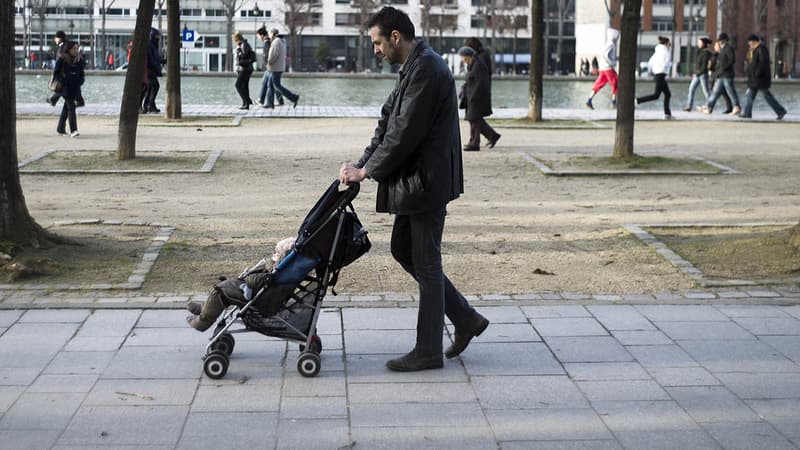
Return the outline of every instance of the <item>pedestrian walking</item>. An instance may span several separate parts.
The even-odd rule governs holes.
[[[249,87],[249,82],[253,72],[253,63],[256,59],[255,53],[247,41],[243,37],[241,33],[237,31],[233,36],[233,41],[236,47],[235,52],[235,61],[236,65],[235,69],[237,76],[235,86],[236,90],[242,101],[242,105],[238,108],[241,110],[248,110],[250,106],[253,102],[250,96]]]
[[[57,133],[63,136],[67,136],[66,127],[66,123],[68,120],[70,131],[69,136],[74,137],[79,136],[76,115],[76,99],[82,98],[81,91],[81,87],[85,78],[83,57],[79,52],[78,44],[75,42],[66,42],[64,45],[64,52],[56,61],[53,73],[53,77],[61,83],[61,88],[57,93],[64,98],[64,102],[57,126]]]
[[[752,34],[746,39],[749,47],[746,63],[747,84],[748,88],[744,96],[743,109],[739,116],[740,118],[752,118],[752,108],[754,100],[758,92],[762,92],[764,98],[776,114],[776,120],[782,120],[787,111],[774,97],[770,91],[771,81],[771,73],[769,53],[757,35]]]
[[[687,112],[691,112],[693,108],[695,93],[698,87],[702,88],[705,97],[707,102],[710,95],[709,86],[709,64],[711,53],[709,48],[711,41],[709,38],[703,37],[697,40],[697,49],[695,59],[695,69],[689,87],[686,106],[682,109]]]
[[[55,60],[58,61],[58,59],[62,58],[65,52],[65,45],[67,42],[67,38],[65,32],[61,30],[57,30],[53,39],[56,49],[56,55]],[[54,92],[48,99],[48,103],[55,107],[60,97],[60,93]]]
[[[286,68],[286,44],[280,36],[278,30],[273,28],[269,33],[270,45],[267,64],[267,69],[269,73],[269,82],[266,103],[263,108],[274,108],[274,97],[278,91],[296,107],[300,96],[292,92],[283,86],[281,81],[282,75]]]
[[[709,72],[710,76],[709,81],[709,86],[712,87],[712,93],[713,91],[713,86],[715,86],[717,78],[718,57],[721,49],[719,41],[715,41],[710,53],[709,66]],[[720,96],[724,101],[726,105],[726,108],[723,112],[723,114],[728,114],[732,112],[733,106],[730,98],[725,89],[721,89]]]
[[[465,40],[464,45],[473,49],[475,53],[475,57],[483,63],[487,70],[489,75],[490,82],[491,84],[491,78],[494,72],[494,65],[491,54],[482,44],[482,42],[476,37],[471,37]]]
[[[463,193],[463,179],[457,97],[452,73],[443,59],[421,39],[415,39],[414,26],[406,13],[392,7],[384,7],[366,22],[375,55],[401,67],[396,84],[383,107],[374,136],[356,164],[345,163],[340,168],[340,180],[345,183],[356,183],[368,178],[378,181],[377,211],[395,214],[391,240],[392,255],[419,284],[419,303],[416,344],[408,354],[388,361],[385,366],[394,371],[416,371],[443,367],[442,340],[445,313],[455,327],[454,343],[444,352],[446,357],[453,358],[465,350],[472,338],[481,334],[489,324],[488,320],[475,311],[444,274],[441,259],[441,244],[447,204]]]
[[[257,30],[257,37],[262,43],[262,52],[264,64],[264,73],[262,79],[261,87],[258,99],[255,102],[260,106],[264,106],[264,102],[266,97],[270,79],[270,74],[267,69],[267,65],[270,45],[267,29],[263,26]],[[283,96],[280,92],[276,91],[275,96],[278,106],[283,106],[284,104]]]
[[[470,46],[463,46],[458,52],[468,70],[460,97],[460,104],[464,106],[465,112],[465,119],[470,123],[470,139],[463,151],[480,151],[480,135],[485,136],[488,140],[487,148],[493,148],[501,136],[486,122],[485,117],[492,114],[490,77],[487,69],[483,61],[477,57],[477,53]]]
[[[140,110],[145,113],[160,113],[160,109],[156,107],[156,98],[160,88],[160,84],[158,80],[163,74],[163,59],[160,46],[161,32],[155,28],[151,28],[150,35],[150,39],[148,44],[146,60],[146,72],[147,86]]]
[[[736,115],[741,112],[738,96],[734,86],[735,66],[735,53],[733,48],[728,41],[729,39],[728,35],[723,32],[718,36],[718,40],[720,49],[716,62],[716,80],[713,87],[711,95],[706,104],[697,109],[707,114],[711,114],[716,102],[724,89],[731,100],[733,107],[729,114]]]
[[[599,67],[599,71],[596,71],[597,77],[593,86],[591,95],[585,104],[589,109],[594,109],[593,100],[595,96],[607,83],[611,85],[611,99],[612,107],[616,107],[616,98],[618,86],[618,75],[615,69],[617,62],[617,42],[620,35],[618,30],[611,28],[606,32],[606,41],[602,56],[602,67]],[[598,62],[595,56],[592,62],[593,68],[597,67]]]
[[[670,41],[667,37],[659,36],[658,39],[659,44],[657,44],[651,57],[648,62],[649,72],[653,74],[655,83],[655,90],[653,94],[646,96],[638,97],[635,103],[640,104],[658,99],[663,92],[664,98],[663,104],[664,120],[672,120],[670,105],[671,93],[666,78],[671,68],[672,62]]]

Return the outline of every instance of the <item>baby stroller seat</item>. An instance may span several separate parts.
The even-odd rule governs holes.
[[[250,294],[244,281],[262,262],[246,270],[237,278],[224,281],[217,289],[229,307],[220,318],[208,345],[204,359],[204,372],[211,378],[222,378],[227,371],[235,343],[233,333],[252,332],[300,343],[301,353],[296,367],[303,376],[312,377],[317,375],[321,367],[320,353],[322,349],[321,339],[316,335],[316,325],[321,311],[322,301],[329,288],[333,291],[341,269],[367,252],[371,246],[365,230],[359,220],[351,203],[359,191],[359,184],[354,184],[340,191],[338,180],[333,182],[303,221],[291,252],[263,279],[263,286],[256,286]],[[240,321],[244,328],[231,328]],[[244,289],[231,289],[237,284]]]

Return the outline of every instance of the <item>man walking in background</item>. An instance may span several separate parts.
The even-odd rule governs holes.
[[[381,116],[372,139],[357,163],[340,166],[340,180],[344,183],[356,183],[370,177],[378,182],[376,211],[396,214],[391,239],[392,255],[419,284],[419,302],[416,344],[408,354],[388,361],[385,366],[394,371],[416,371],[443,367],[442,340],[445,313],[455,326],[454,344],[444,352],[446,357],[453,358],[465,350],[472,338],[481,334],[489,324],[488,320],[476,312],[443,273],[441,258],[441,244],[447,204],[463,193],[463,179],[457,95],[452,74],[445,61],[422,40],[415,39],[414,27],[407,14],[392,7],[384,7],[366,23],[376,56],[385,58],[390,64],[401,64],[397,83],[381,110]]]
[[[263,108],[274,108],[274,101],[275,93],[279,92],[286,98],[296,107],[300,96],[294,93],[282,86],[281,81],[282,74],[286,68],[286,46],[277,29],[272,29],[269,36],[270,44],[267,65],[270,80],[268,86],[266,103]]]
[[[707,114],[711,114],[716,102],[724,90],[728,95],[734,106],[731,115],[738,115],[741,111],[739,100],[734,84],[735,68],[735,55],[734,50],[730,45],[728,41],[729,37],[726,33],[720,33],[718,40],[720,47],[720,51],[717,59],[716,74],[717,78],[714,84],[711,96],[708,100],[706,105],[697,108],[698,110]]]
[[[751,34],[747,39],[749,50],[747,56],[747,63],[746,67],[747,81],[748,88],[744,96],[743,109],[739,117],[744,118],[751,118],[754,99],[759,91],[763,92],[764,98],[776,114],[776,119],[781,121],[786,113],[786,109],[775,99],[769,89],[771,85],[771,74],[769,54],[767,50],[757,35]]]

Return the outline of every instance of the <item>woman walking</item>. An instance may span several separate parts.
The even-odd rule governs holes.
[[[253,63],[256,59],[255,54],[248,42],[243,38],[241,33],[237,31],[233,36],[233,41],[236,47],[236,69],[237,77],[235,86],[238,94],[242,100],[242,105],[238,108],[241,110],[248,110],[250,105],[254,102],[250,99],[249,86],[249,82],[253,72]]]
[[[644,96],[636,98],[636,103],[639,104],[658,99],[664,93],[664,120],[673,120],[670,108],[671,93],[666,80],[666,77],[670,70],[672,63],[669,39],[660,35],[658,38],[659,43],[655,48],[654,53],[648,63],[650,71],[654,76],[655,84],[655,92],[648,96]]]
[[[463,151],[478,151],[480,147],[480,135],[484,136],[489,140],[487,148],[493,148],[501,136],[483,118],[492,114],[490,80],[488,69],[482,61],[476,57],[476,53],[471,47],[465,46],[458,50],[462,61],[468,68],[466,79],[462,92],[461,104],[466,108],[465,117],[470,125],[470,139]]]
[[[78,44],[75,42],[69,42],[65,44],[65,51],[56,61],[53,75],[61,84],[61,89],[58,93],[64,98],[64,102],[57,126],[57,132],[59,135],[66,136],[66,122],[69,121],[70,132],[68,136],[75,137],[79,136],[76,117],[76,99],[81,98],[81,87],[84,82],[84,61],[83,57],[78,50]]]

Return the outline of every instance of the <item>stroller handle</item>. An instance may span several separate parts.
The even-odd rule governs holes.
[[[331,186],[332,189],[335,186],[337,190],[342,186],[346,187],[348,201],[352,201],[356,197],[360,190],[360,183],[357,182],[348,184],[345,185],[341,183],[339,179],[335,179]]]

